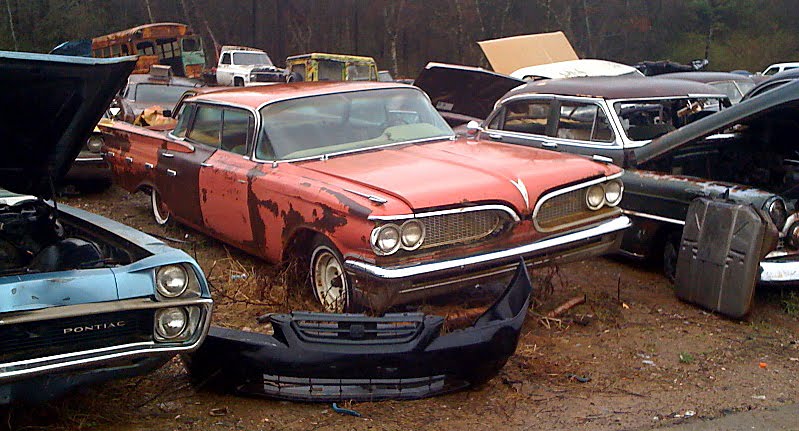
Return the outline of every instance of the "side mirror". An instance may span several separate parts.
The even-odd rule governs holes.
[[[473,137],[477,135],[481,130],[480,124],[476,121],[472,120],[467,123],[466,127],[468,136]]]

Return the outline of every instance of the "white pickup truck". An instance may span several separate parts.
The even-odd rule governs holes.
[[[287,77],[286,70],[275,67],[266,52],[252,48],[237,46],[223,46],[220,54],[219,61],[216,71],[216,79],[218,84],[224,86],[243,86],[255,82],[285,82]]]

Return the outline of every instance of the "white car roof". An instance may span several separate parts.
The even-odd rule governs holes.
[[[616,76],[628,74],[632,74],[644,76],[642,73],[633,67],[626,65],[609,61],[596,59],[580,59],[527,67],[516,70],[510,75],[516,78],[523,79],[527,76],[532,76],[546,78],[564,78],[594,76]]]

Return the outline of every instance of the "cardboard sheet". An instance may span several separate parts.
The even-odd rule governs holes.
[[[578,56],[563,32],[556,32],[515,36],[478,42],[494,71],[499,73],[508,74],[524,67],[578,59]]]

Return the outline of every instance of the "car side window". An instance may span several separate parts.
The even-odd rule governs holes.
[[[291,73],[295,73],[299,74],[302,78],[304,81],[306,71],[305,64],[295,64],[291,66]]]
[[[223,115],[223,126],[222,130],[221,149],[227,151],[237,154],[242,155],[246,154],[247,145],[253,135],[254,127],[254,119],[250,113],[243,110],[233,109],[225,109]]]
[[[222,108],[207,106],[197,106],[193,124],[186,136],[192,141],[214,147],[219,147],[220,143],[220,139],[222,122]]]
[[[547,121],[550,110],[550,103],[548,100],[532,101],[517,101],[509,103],[505,106],[505,118],[502,130],[540,135],[546,135],[547,125]]]
[[[220,62],[221,64],[230,65],[231,63],[231,57],[230,53],[224,53]]]
[[[591,103],[569,102],[561,102],[559,119],[555,137],[565,139],[582,141],[601,142],[613,142],[613,133],[603,112],[598,105]]]
[[[175,128],[171,133],[176,137],[182,138],[186,136],[186,132],[196,105],[192,104],[184,104],[177,116],[178,122]]]

